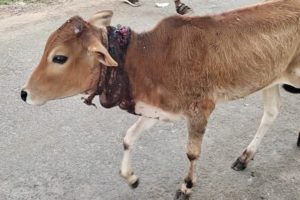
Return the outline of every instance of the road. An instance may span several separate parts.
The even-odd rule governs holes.
[[[187,171],[188,161],[185,152],[187,137],[186,125],[182,122],[172,123],[160,123],[144,134],[137,143],[134,153],[133,160],[136,174],[140,176],[140,186],[133,191],[118,175],[122,154],[122,140],[126,130],[138,118],[118,109],[95,108],[84,105],[79,96],[50,102],[41,107],[28,106],[19,97],[20,89],[29,76],[32,70],[38,64],[48,35],[74,14],[87,18],[97,11],[105,9],[113,9],[115,14],[112,23],[127,25],[137,31],[150,30],[161,18],[174,14],[172,1],[168,0],[171,4],[166,8],[154,8],[154,0],[142,0],[143,7],[133,8],[117,1],[91,0],[69,0],[45,5],[39,5],[8,7],[0,7],[0,132],[0,200],[163,200],[172,199]],[[243,99],[219,105],[211,117],[205,137],[202,154],[197,169],[197,182],[191,200],[260,200],[264,199],[275,200],[300,200],[300,150],[296,145],[300,121],[300,96],[294,95],[281,91],[283,104],[280,115],[264,139],[255,159],[244,172],[234,172],[230,166],[252,139],[259,123],[262,112],[261,94],[255,94]],[[256,0],[229,0],[225,1],[209,0],[184,0],[190,5],[194,6],[196,13],[201,14],[215,13],[257,2]]]

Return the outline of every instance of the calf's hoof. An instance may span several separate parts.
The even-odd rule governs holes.
[[[131,184],[130,185],[132,189],[136,189],[139,185],[139,179],[135,179],[137,180]]]
[[[241,171],[245,169],[246,169],[247,165],[246,163],[241,161],[239,157],[232,165],[231,168],[236,171]]]
[[[300,147],[300,132],[299,132],[297,144],[298,147]]]
[[[187,194],[183,192],[179,189],[180,190],[177,190],[175,195],[174,200],[188,200],[190,198],[190,194]]]
[[[125,179],[132,189],[134,189],[138,187],[139,183],[139,179],[137,175],[136,175],[132,172],[124,172],[123,174],[121,169],[119,172],[121,176]]]
[[[137,175],[136,177],[136,175],[132,173],[131,176],[127,177],[126,179],[128,183],[132,189],[136,189],[137,188],[139,184],[139,179]]]

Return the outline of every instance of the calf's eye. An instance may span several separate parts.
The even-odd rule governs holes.
[[[61,55],[56,55],[52,58],[54,59],[52,60],[54,63],[63,64],[68,60],[68,57]]]

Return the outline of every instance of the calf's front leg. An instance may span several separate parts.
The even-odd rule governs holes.
[[[120,174],[128,183],[132,188],[136,188],[138,186],[139,182],[138,176],[135,175],[132,168],[131,163],[131,153],[133,146],[134,143],[141,134],[144,131],[151,128],[158,121],[155,119],[143,117],[140,117],[135,124],[132,125],[127,131],[123,141],[124,151],[123,159],[122,160]]]
[[[187,176],[186,176],[180,190],[177,191],[174,199],[179,200],[188,199],[190,194],[191,194],[192,188],[196,182],[196,163],[200,156],[203,137],[204,135],[206,126],[210,115],[214,109],[215,105],[212,101],[207,100],[202,102],[191,109],[191,113],[188,118],[188,135],[187,152],[187,156],[190,162]]]

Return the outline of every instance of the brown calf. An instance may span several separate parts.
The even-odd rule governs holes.
[[[51,99],[62,98],[86,92],[91,92],[93,96],[86,102],[90,104],[93,97],[99,94],[102,105],[109,107],[117,105],[141,116],[135,124],[128,130],[124,140],[124,155],[121,168],[121,175],[135,188],[138,183],[138,178],[133,172],[130,160],[130,152],[135,141],[144,130],[150,128],[159,120],[172,120],[183,119],[187,121],[189,134],[187,148],[187,155],[190,162],[189,170],[181,189],[177,194],[176,199],[184,198],[190,193],[195,181],[196,162],[200,156],[202,140],[209,117],[217,103],[244,97],[262,89],[264,104],[264,113],[261,123],[253,140],[233,165],[233,169],[242,170],[254,156],[263,137],[278,114],[280,105],[279,84],[286,83],[300,88],[300,0],[279,0],[229,12],[219,15],[199,17],[174,16],[162,20],[155,28],[150,31],[138,34],[125,27],[117,28],[109,26],[112,15],[112,11],[104,11],[99,13],[88,22],[79,17],[73,17],[51,35],[47,43],[44,54],[40,63],[21,92],[22,99],[30,104],[40,105]],[[108,106],[111,98],[113,103]]]

